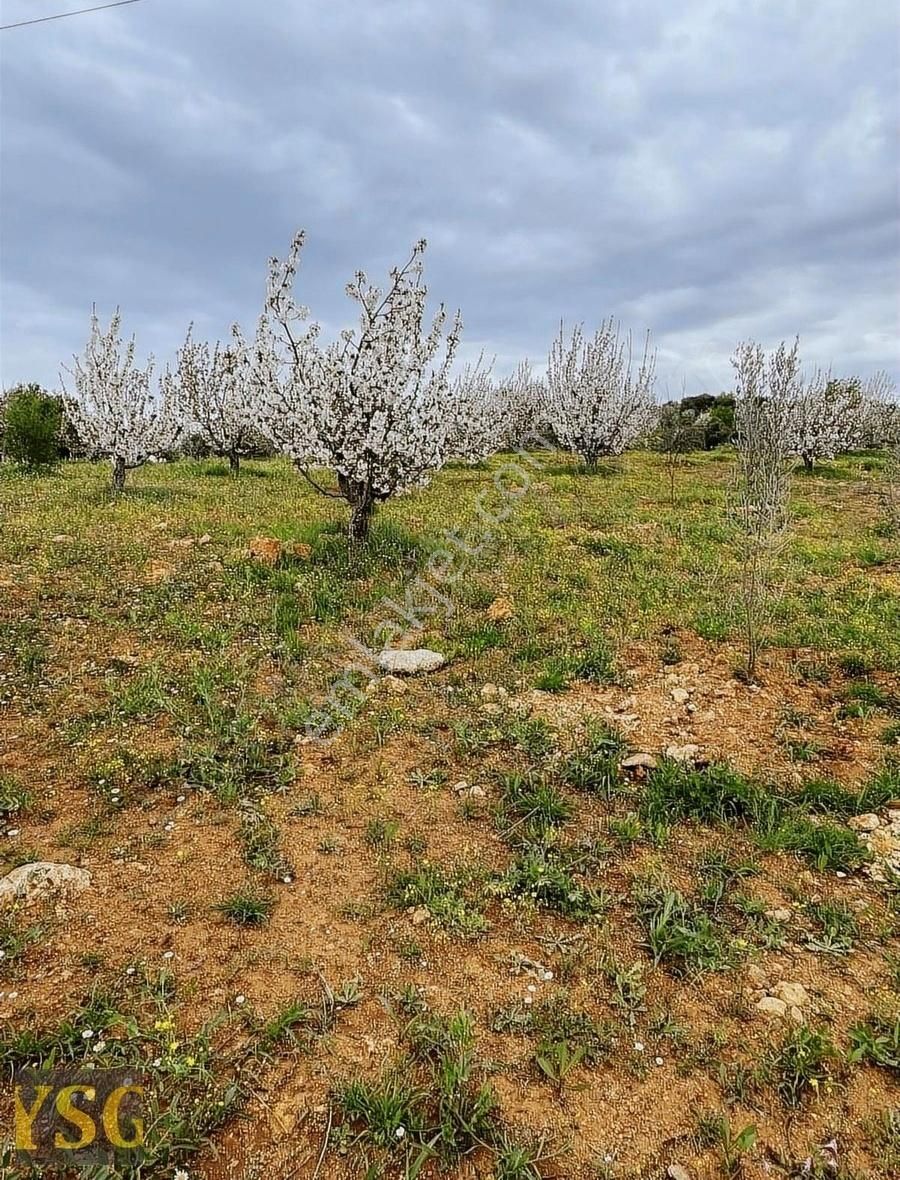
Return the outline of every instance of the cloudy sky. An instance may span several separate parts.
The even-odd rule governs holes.
[[[650,327],[658,347],[661,391],[719,389],[730,383],[729,357],[737,340],[751,336],[768,345],[799,332],[805,359],[849,372],[898,371],[898,20],[894,0],[544,0],[319,0],[143,0],[129,6],[2,33],[0,376],[4,385],[31,378],[55,387],[60,363],[83,345],[92,301],[105,316],[118,304],[141,350],[169,358],[193,319],[196,335],[223,336],[234,319],[251,325],[260,309],[268,255],[285,252],[295,227],[309,232],[297,292],[330,332],[352,314],[343,286],[358,267],[379,276],[424,235],[430,293],[464,312],[466,355],[496,353],[499,372],[526,354],[541,362],[560,318],[594,324],[610,313],[637,331]],[[0,25],[84,6],[92,0],[0,0]]]

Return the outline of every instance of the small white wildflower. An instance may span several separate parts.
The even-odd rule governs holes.
[[[182,803],[186,801],[186,796],[182,794],[182,795],[177,796],[176,802],[178,803]]]
[[[634,1042],[634,1050],[639,1053],[643,1053],[645,1048],[644,1044],[640,1041]]]
[[[95,1034],[92,1029],[85,1029],[82,1033],[82,1039],[88,1040],[92,1038]]]
[[[173,822],[169,821],[164,826],[164,830],[169,831],[173,830],[175,826]]]
[[[162,958],[166,960],[171,960],[174,956],[174,951],[167,951],[163,953]]]
[[[18,836],[20,832],[20,829],[9,829],[7,832],[7,836],[11,838]]]
[[[245,1004],[246,1000],[246,996],[242,994],[236,995],[235,1002],[237,1005],[241,1005]]]
[[[186,1170],[182,1169],[176,1169],[174,1175],[173,1180],[189,1180],[189,1174]]]
[[[126,969],[126,975],[131,976],[135,974],[135,967],[131,966]]]
[[[529,995],[525,996],[523,1001],[526,1006],[530,1006],[533,1002],[532,996]]]
[[[396,1128],[395,1135],[398,1140],[402,1140],[405,1136],[406,1132],[405,1128],[401,1125]]]
[[[530,985],[527,985],[527,990],[531,993],[535,993],[536,989],[535,985],[532,984],[528,984]]]
[[[663,1058],[661,1056],[657,1056],[655,1059],[655,1064],[658,1066],[662,1066],[664,1062]]]

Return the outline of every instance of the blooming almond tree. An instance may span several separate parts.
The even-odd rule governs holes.
[[[125,344],[120,335],[121,316],[117,309],[104,333],[95,310],[92,314],[90,335],[83,357],[74,357],[74,369],[68,370],[74,382],[74,392],[64,394],[68,412],[81,441],[90,454],[110,458],[112,465],[112,487],[117,493],[123,489],[127,470],[141,466],[151,457],[165,454],[174,446],[183,428],[183,420],[177,406],[165,389],[153,391],[153,357],[142,370],[135,365],[135,338]]]
[[[859,445],[863,428],[866,401],[861,383],[856,379],[834,378],[830,372],[817,370],[804,380],[798,382],[798,391],[789,409],[790,448],[802,461],[806,470],[812,470],[817,460],[834,458],[838,454]]]
[[[503,404],[494,383],[490,364],[486,364],[482,355],[474,365],[467,365],[462,373],[451,385],[452,411],[452,422],[447,441],[447,456],[471,463],[477,463],[498,451],[502,444],[503,420]]]
[[[552,429],[547,421],[547,394],[543,382],[534,375],[530,362],[526,359],[519,364],[510,376],[500,381],[496,392],[501,405],[500,449],[515,450],[537,445],[547,446]]]
[[[293,301],[293,282],[304,237],[298,233],[286,261],[271,259],[267,304],[254,352],[253,366],[257,380],[269,387],[264,429],[287,451],[314,487],[327,491],[308,474],[307,465],[325,465],[335,473],[337,492],[350,506],[349,536],[354,542],[366,539],[377,503],[427,481],[429,474],[444,464],[453,423],[449,370],[462,330],[458,313],[446,332],[447,314],[442,305],[426,326],[422,257],[427,243],[418,241],[405,265],[392,271],[386,290],[373,286],[361,271],[345,289],[359,309],[358,327],[344,330],[336,341],[325,347],[318,345],[318,326],[304,327],[308,312]]]
[[[199,430],[201,436],[215,454],[227,458],[233,474],[239,471],[241,457],[251,449],[257,431],[258,411],[255,395],[256,387],[248,378],[245,361],[246,345],[235,325],[231,347],[195,342],[192,338],[192,326],[188,331],[185,343],[178,353],[175,375],[167,374],[164,380],[169,396],[180,405],[186,420]]]
[[[547,409],[550,422],[561,444],[582,457],[588,469],[595,469],[600,458],[619,455],[650,429],[657,410],[652,395],[656,356],[650,353],[648,333],[640,363],[634,370],[630,336],[622,339],[618,323],[610,319],[603,322],[592,339],[585,339],[582,325],[576,326],[568,343],[562,328],[550,351],[547,378]]]

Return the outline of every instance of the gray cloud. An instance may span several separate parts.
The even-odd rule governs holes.
[[[432,294],[464,312],[467,356],[485,348],[504,369],[525,353],[541,361],[560,317],[594,322],[612,313],[637,331],[652,328],[662,382],[694,392],[728,384],[733,345],[750,334],[769,344],[799,332],[807,360],[865,374],[882,366],[896,373],[898,228],[896,120],[898,19],[890,2],[700,0],[675,5],[575,0],[460,0],[452,7],[419,0],[256,5],[244,0],[145,0],[135,6],[2,33],[0,375],[5,385],[28,378],[56,385],[58,366],[83,345],[91,302],[105,314],[119,303],[141,349],[169,357],[192,319],[199,333],[222,336],[234,318],[251,325],[260,307],[267,255],[285,251],[295,227],[309,231],[298,292],[330,330],[347,321],[343,284],[360,265],[375,277],[401,258],[419,235],[429,238],[428,277]],[[3,0],[3,22],[35,15],[34,0]]]

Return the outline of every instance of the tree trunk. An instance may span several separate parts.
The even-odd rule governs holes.
[[[351,507],[348,532],[351,544],[363,542],[368,538],[371,523],[376,507],[376,500],[370,484],[366,481],[355,481],[338,474],[338,483],[341,493]]]
[[[812,471],[814,466],[814,457],[808,454],[803,454],[802,457],[803,464],[806,471]]]
[[[375,501],[370,498],[366,498],[356,504],[351,505],[351,511],[349,525],[349,538],[352,543],[364,542],[368,537],[371,523],[375,509]]]
[[[240,469],[240,458],[237,452],[230,452],[228,455],[230,474],[238,474]]]
[[[118,456],[114,456],[112,461],[113,465],[112,476],[112,487],[115,493],[120,493],[124,489],[126,473],[126,463],[124,459]]]

